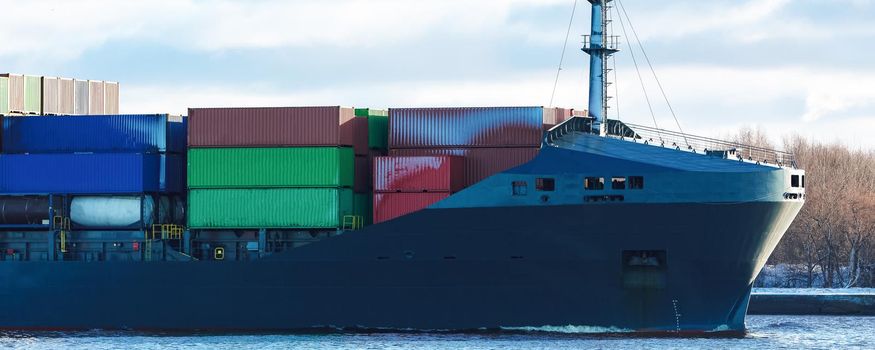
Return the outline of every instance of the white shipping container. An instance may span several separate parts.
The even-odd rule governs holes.
[[[88,114],[97,115],[104,114],[105,110],[104,81],[96,81],[88,80],[89,92],[89,103]]]
[[[58,78],[58,91],[59,98],[58,107],[58,114],[70,115],[74,113],[75,98],[74,87],[74,80],[67,78]]]
[[[0,76],[8,78],[8,111],[14,113],[22,113],[25,109],[25,80],[23,75],[13,74],[0,74]]]
[[[104,89],[105,107],[104,114],[119,114],[119,83],[115,82],[105,82]]]
[[[41,113],[43,115],[48,115],[59,114],[59,78],[51,77],[42,77],[42,90]]]

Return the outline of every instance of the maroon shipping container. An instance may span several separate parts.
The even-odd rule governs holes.
[[[253,147],[276,146],[354,146],[359,154],[367,154],[367,129],[362,130],[361,126],[367,123],[356,122],[353,108],[331,107],[268,107],[264,108],[189,108],[188,145],[192,147]]]
[[[465,158],[464,166],[465,170],[465,187],[469,186],[482,180],[494,174],[517,166],[525,163],[537,156],[540,148],[436,148],[432,149],[394,149],[389,152],[391,156],[430,156],[441,155],[460,156]]]
[[[457,192],[465,187],[464,158],[455,156],[389,156],[376,158],[373,172],[374,176],[374,190],[378,192]]]
[[[373,167],[370,167],[369,156],[359,156],[355,156],[354,172],[354,184],[353,186],[354,192],[361,193],[370,192],[373,181],[372,171]],[[366,118],[358,118],[362,120]]]
[[[444,148],[463,147],[540,147],[543,131],[544,108],[540,107],[467,107],[465,108],[402,108],[389,110],[389,148],[427,148],[440,147]]]
[[[411,193],[395,192],[397,193],[375,193],[373,209],[374,217],[374,223],[378,223],[386,221],[411,213],[424,209],[450,196],[450,193],[443,192]]]
[[[572,115],[573,109],[565,108],[557,108],[544,108],[544,112],[543,123],[544,129],[547,130],[569,119]]]

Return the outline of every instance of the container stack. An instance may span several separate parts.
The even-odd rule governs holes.
[[[190,108],[188,175],[189,201],[188,228],[206,230],[279,229],[333,230],[354,224],[361,225],[363,215],[355,210],[353,187],[357,177],[366,174],[355,174],[355,153],[367,155],[367,119],[357,121],[353,109],[338,107],[283,107],[279,108]]]
[[[0,75],[0,115],[116,115],[119,110],[119,84],[115,82],[110,82],[90,80],[77,80],[65,78],[23,75],[7,73]]]
[[[0,156],[0,193],[8,198],[22,195],[63,196],[70,211],[62,214],[72,220],[72,226],[79,229],[143,230],[156,223],[183,224],[185,122],[182,118],[163,115],[104,115],[100,116],[73,116],[66,118],[36,116],[25,118],[3,117],[3,152]]]
[[[544,112],[543,107],[477,107],[473,108],[418,108],[390,109],[389,148],[389,156],[425,156],[448,155],[465,157],[465,188],[494,174],[527,162],[535,157],[539,151],[543,134]]]
[[[356,117],[367,121],[368,137],[368,150],[366,156],[356,155],[356,173],[365,175],[356,177],[360,180],[356,185],[355,204],[357,211],[361,212],[365,219],[365,225],[370,225],[373,221],[374,181],[373,175],[374,165],[377,158],[386,155],[388,151],[388,111],[384,110],[367,108],[357,108],[355,111]]]
[[[389,109],[389,158],[380,159],[374,171],[376,193],[374,203],[374,217],[377,222],[386,220],[424,208],[448,196],[452,193],[478,182],[494,174],[527,162],[536,156],[539,151],[544,127],[549,123],[555,123],[558,111],[539,107],[478,107],[474,108],[413,108]],[[402,183],[419,183],[419,186],[408,186],[399,190],[398,185],[384,186],[386,180],[391,184],[400,178],[406,179]],[[445,186],[436,187],[425,184],[435,183],[428,178],[440,179]]]
[[[456,156],[389,156],[377,158],[375,162],[374,176],[374,223],[387,221],[425,208],[464,188],[465,175],[464,166],[465,158]]]

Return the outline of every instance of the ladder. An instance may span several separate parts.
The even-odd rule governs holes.
[[[53,231],[57,231],[59,239],[59,251],[62,253],[68,253],[67,245],[68,241],[67,235],[71,228],[71,221],[69,217],[59,216],[54,216],[53,218],[52,225]]]
[[[363,217],[360,215],[344,215],[342,223],[342,230],[355,230],[359,229],[363,227]]]

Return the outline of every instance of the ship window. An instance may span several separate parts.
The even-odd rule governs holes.
[[[515,196],[523,196],[527,195],[527,182],[525,181],[513,181],[512,184],[512,194]]]
[[[555,180],[552,178],[537,178],[536,181],[536,190],[541,191],[554,191],[555,187]]]
[[[613,190],[624,190],[626,187],[626,178],[624,177],[612,177],[612,182],[611,180]]]
[[[800,176],[798,175],[791,175],[791,187],[800,187]]]
[[[604,178],[596,177],[586,177],[584,182],[584,186],[586,190],[603,190],[604,188]]]
[[[629,189],[643,189],[644,187],[644,177],[642,176],[629,176],[628,180],[629,184],[628,185]]]

